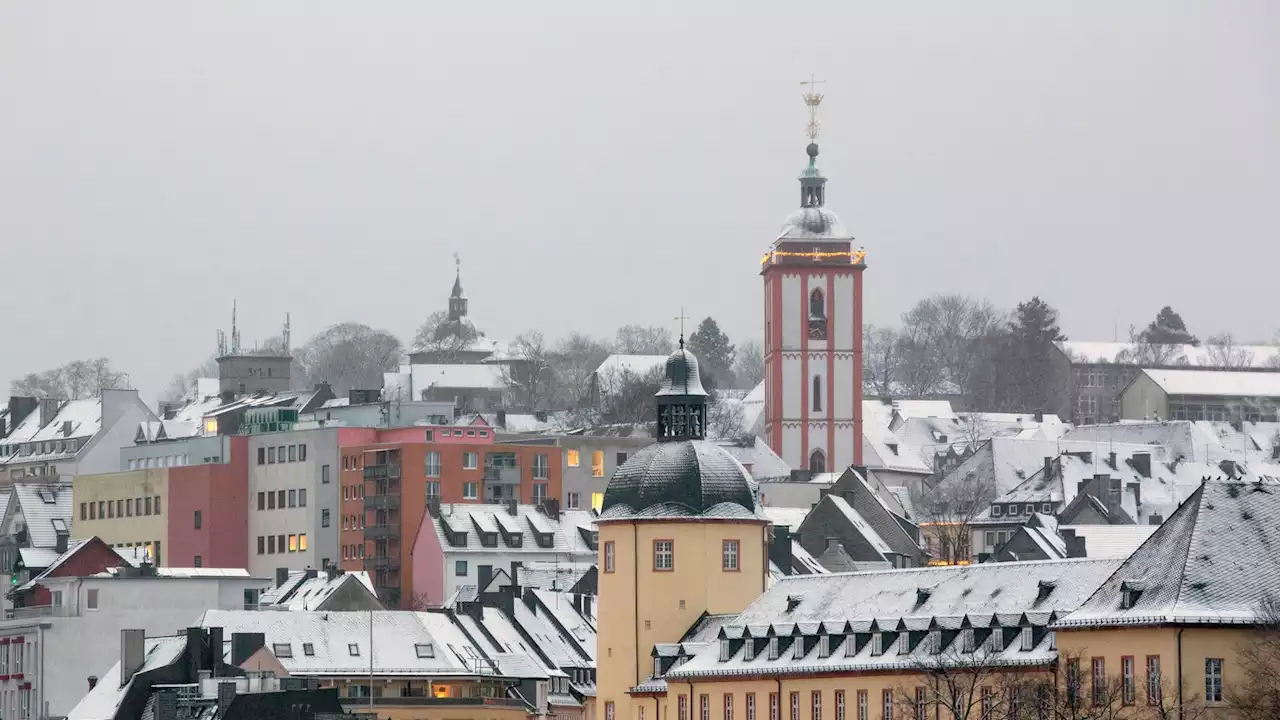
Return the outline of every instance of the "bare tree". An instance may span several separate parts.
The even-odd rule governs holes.
[[[610,351],[604,342],[584,334],[574,333],[557,343],[548,358],[555,380],[554,407],[563,410],[572,410],[584,408],[590,404],[592,374],[607,357]]]
[[[440,328],[448,321],[448,314],[443,311],[437,311],[430,314],[417,330],[413,341],[412,352],[431,352],[433,362],[444,363],[455,362],[458,355],[476,339],[477,335],[464,333],[441,332]]]
[[[733,370],[739,386],[749,389],[753,388],[764,380],[764,369],[763,348],[760,342],[752,338],[741,342],[737,347]]]
[[[1258,606],[1259,624],[1246,640],[1240,643],[1237,649],[1241,664],[1245,670],[1247,682],[1234,685],[1228,701],[1241,720],[1271,720],[1280,717],[1280,601],[1268,594],[1260,600]]]
[[[654,420],[656,416],[655,396],[665,375],[663,368],[655,368],[646,373],[642,374],[623,369],[611,379],[607,392],[602,390],[600,401],[600,410],[603,421],[611,423],[646,423]]]
[[[910,338],[913,345],[923,346],[927,351],[917,350],[915,354],[923,362],[927,362],[935,366],[937,375],[952,389],[966,395],[971,392],[972,377],[982,357],[976,343],[1000,329],[1006,319],[988,300],[955,294],[934,295],[920,301],[903,316],[903,335]]]
[[[502,374],[509,396],[517,407],[530,411],[545,409],[554,392],[555,380],[551,364],[551,355],[542,331],[528,331],[519,335],[511,342],[509,351],[510,361],[502,365]]]
[[[899,346],[898,333],[891,328],[877,327],[868,324],[863,330],[864,383],[871,392],[880,397],[892,397],[898,380],[901,361]]]
[[[744,416],[741,399],[726,397],[723,392],[719,397],[709,403],[707,410],[707,435],[708,439],[733,440],[738,441],[748,434],[748,429],[744,425]]]
[[[310,340],[298,353],[298,358],[305,370],[305,379],[308,386],[321,382],[328,382],[336,395],[344,395],[353,388],[381,388],[384,372],[397,369],[403,355],[401,343],[393,334],[358,323],[347,322],[328,327]]]
[[[1231,333],[1220,333],[1209,337],[1204,346],[1206,353],[1205,364],[1212,367],[1231,368],[1248,367],[1252,365],[1254,358],[1254,352],[1248,348],[1237,343]]]
[[[912,489],[912,502],[923,534],[932,539],[931,549],[934,560],[952,564],[971,561],[971,524],[999,494],[994,476],[969,471],[961,475],[949,475],[933,486],[923,485]]]
[[[127,388],[129,384],[129,375],[112,367],[109,359],[101,357],[72,361],[60,367],[37,373],[32,373],[11,382],[11,393],[15,395],[61,398],[71,400],[97,397],[105,389]]]
[[[211,356],[203,363],[197,367],[190,370],[185,373],[175,374],[159,398],[166,401],[177,401],[192,397],[195,391],[197,382],[200,378],[218,378],[218,365],[216,359]]]
[[[1151,342],[1146,333],[1138,330],[1135,326],[1131,325],[1128,330],[1130,348],[1123,351],[1115,358],[1116,362],[1138,365],[1148,367],[1162,367],[1189,364],[1182,345]]]
[[[624,354],[670,354],[674,349],[674,344],[669,330],[661,326],[644,326],[629,324],[618,328],[613,346],[613,352]]]

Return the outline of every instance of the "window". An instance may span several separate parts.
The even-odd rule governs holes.
[[[463,452],[463,470],[473,470],[478,468],[478,452]]]
[[[755,693],[745,693],[745,706],[746,720],[756,720],[756,702]]]
[[[893,702],[893,691],[888,689],[882,690],[882,700],[883,716],[884,720],[892,720],[894,707]]]
[[[699,716],[700,720],[710,720],[709,695],[707,694],[701,694],[699,697]]]
[[[287,450],[289,462],[294,462],[297,460],[296,449],[296,445],[289,445]]]
[[[202,529],[202,510],[194,510],[194,529]]]
[[[307,535],[304,533],[299,535],[299,551],[305,552],[308,548]]]
[[[927,720],[927,699],[925,687],[915,687],[914,700],[915,720]]]
[[[298,548],[297,539],[297,534],[288,534],[288,552],[296,552]]]
[[[1160,666],[1160,657],[1157,655],[1149,655],[1146,659],[1146,668],[1147,702],[1151,705],[1162,705],[1162,682]]]
[[[818,474],[826,472],[825,456],[821,449],[815,449],[811,454],[809,460],[809,472],[812,474]]]
[[[267,505],[268,509],[276,509],[276,492],[267,492]]]
[[[478,484],[474,482],[463,482],[463,499],[477,499],[478,495]]]
[[[257,450],[257,464],[260,465],[266,464],[265,463],[266,452],[264,447],[258,447]]]
[[[425,473],[427,477],[440,477],[441,467],[440,455],[439,451],[428,451],[425,455]]]
[[[615,545],[614,541],[606,541],[603,546],[603,558],[604,572],[611,573],[615,571]]]
[[[264,536],[257,536],[257,554],[261,555],[265,554],[265,540]]]
[[[271,535],[267,536],[267,540],[268,554],[276,554],[276,535]]]
[[[616,455],[616,466],[620,467],[625,464],[629,456],[627,452],[617,452]]]
[[[88,589],[86,592],[86,605],[87,609],[96,610],[99,606],[99,589]]]
[[[327,463],[321,466],[321,484],[330,484],[330,467]],[[305,450],[305,445],[303,447]]]
[[[286,490],[282,489],[277,491],[276,490],[277,500],[277,506],[282,509],[286,507]]]
[[[161,514],[161,496],[154,496],[154,510],[157,515]]]
[[[806,652],[804,637],[798,636],[792,641],[792,650],[794,659],[800,660],[805,656]]]
[[[732,706],[733,695],[730,693],[725,693],[723,696],[723,712],[724,710],[723,720],[732,720],[733,707]]]
[[[152,497],[144,498],[145,502],[144,506],[145,510],[145,515],[148,516],[152,515]]]
[[[288,507],[292,508],[297,506],[297,490],[293,489],[287,490]]]
[[[261,511],[265,509],[265,492],[257,492],[257,510]]]
[[[544,503],[548,494],[548,484],[544,482],[535,482],[532,486],[532,501],[534,505],[540,505]]]
[[[577,492],[570,492],[566,494],[566,509],[575,510],[580,509],[580,494]]]
[[[1136,694],[1134,672],[1134,660],[1133,656],[1124,656],[1121,658],[1122,668],[1122,701],[1124,705],[1130,705],[1134,704]]]
[[[724,540],[722,544],[722,570],[727,571],[739,571],[739,541],[735,539],[730,540]]]
[[[820,319],[825,318],[824,301],[824,296],[822,290],[816,288],[810,293],[809,304],[810,318]]]
[[[267,454],[268,464],[272,464],[276,463],[276,448],[273,446],[267,448]]]
[[[307,507],[307,492],[306,488],[303,488],[298,491],[298,503],[299,507]]]
[[[134,502],[132,498],[125,499],[126,516],[131,517],[134,515]]]
[[[592,477],[604,477],[604,452],[601,450],[594,450],[591,459],[592,465],[591,471]]]
[[[790,720],[800,720],[800,693],[794,691],[790,693]]]
[[[1211,703],[1221,703],[1223,699],[1223,658],[1205,658],[1205,701]]]
[[[770,693],[769,698],[769,720],[780,720],[780,701],[778,693]]]
[[[441,492],[441,483],[438,481],[427,481],[426,486],[426,495],[428,499],[434,498],[439,499]]]
[[[574,449],[566,450],[566,465],[569,467],[575,468],[580,466],[580,457],[579,450]]]
[[[455,576],[460,577],[466,577],[468,574],[468,564],[466,560],[459,560],[455,562]]]
[[[881,655],[884,651],[883,644],[884,633],[877,632],[872,635],[871,642],[872,647],[871,651],[872,655]]]
[[[813,691],[811,695],[811,720],[821,720],[822,716],[821,703],[821,691]]]
[[[330,511],[327,509],[323,509],[321,513],[321,527],[330,527]]]
[[[1096,707],[1102,707],[1106,702],[1106,689],[1105,658],[1101,657],[1093,657],[1091,664],[1091,696],[1092,704]]]
[[[869,703],[867,690],[857,690],[857,720],[869,720]]]
[[[304,656],[314,656],[314,645],[311,643],[303,643],[303,648]]]
[[[349,643],[348,646],[349,655],[357,658],[360,654],[359,646],[358,643]]]
[[[306,444],[298,444],[298,461],[306,461],[307,457],[307,448]]]
[[[1034,645],[1034,641],[1033,632],[1031,627],[1025,627],[1020,630],[1021,646],[1022,651],[1029,651],[1033,649]]]
[[[779,649],[779,639],[776,637],[769,637],[767,645],[767,660],[777,660],[780,654]]]
[[[200,568],[202,567],[202,556],[196,554],[193,559],[193,567]]]
[[[291,658],[292,654],[291,643],[275,643],[272,647],[273,654],[278,658]]]
[[[82,502],[80,505],[80,520],[84,521],[88,519],[87,503]]]
[[[822,411],[822,381],[821,376],[814,375],[812,383],[812,389],[813,411],[818,412]]]
[[[546,480],[549,476],[549,467],[548,456],[545,454],[535,454],[533,460],[533,480]]]
[[[1025,508],[1025,514],[1029,516],[1035,513],[1035,504],[1027,504]]]
[[[669,571],[673,570],[674,559],[673,554],[674,540],[655,540],[653,545],[654,561],[654,571]]]
[[[684,695],[678,695],[678,720],[688,720],[688,697]],[[611,711],[612,703],[607,703],[608,709],[607,711]]]
[[[844,690],[835,690],[835,720],[846,720],[846,698]]]

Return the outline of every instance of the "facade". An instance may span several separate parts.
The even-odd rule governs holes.
[[[764,293],[765,437],[771,447],[790,466],[818,473],[862,463],[862,341],[862,287],[866,253],[854,248],[853,237],[825,205],[825,179],[815,165],[819,147],[812,141],[807,150],[811,162],[800,177],[801,205],[790,216],[762,261]],[[814,111],[822,96],[810,95]]]
[[[1280,405],[1280,372],[1170,369],[1141,369],[1119,394],[1120,418],[1126,420],[1159,420],[1275,422],[1280,419],[1276,412]]]
[[[102,391],[101,397],[77,400],[42,399],[7,436],[0,440],[0,469],[11,482],[27,478],[63,477],[69,479],[77,475],[110,472],[118,469],[120,448],[132,444],[139,422],[157,420],[153,412],[141,401],[136,390],[111,389]]]
[[[505,504],[443,504],[432,508],[423,519],[412,548],[412,589],[415,602],[430,607],[441,607],[462,590],[483,591],[499,570],[507,571],[508,577],[516,576],[518,566],[535,563],[571,566],[591,562],[596,556],[596,533],[593,511],[558,512],[553,501],[540,506],[517,504],[512,501]]]
[[[602,507],[604,493],[609,477],[637,451],[654,441],[646,435],[623,437],[584,435],[548,435],[521,439],[505,436],[503,440],[513,444],[551,446],[560,454],[562,466],[562,490],[559,496],[561,507],[567,511],[582,510],[598,510]]]
[[[183,627],[207,608],[241,608],[268,580],[250,577],[242,570],[156,569],[152,566],[118,568],[127,562],[98,539],[78,542],[42,575],[19,587],[24,603],[0,623],[0,676],[0,713],[7,717],[21,717],[20,707],[47,708],[50,717],[65,716],[85,694],[90,677],[99,677],[117,659],[114,643],[99,640],[117,637],[126,628],[139,628],[154,636]]]
[[[504,503],[514,500],[522,504],[539,504],[561,494],[561,454],[551,447],[495,444],[493,430],[484,424],[472,426],[424,427],[384,430],[341,429],[340,489],[335,525],[339,529],[339,548],[334,558],[346,570],[369,570],[380,598],[388,607],[413,607],[414,567],[410,555],[430,504],[477,503]]]
[[[339,558],[340,490],[338,472],[340,434],[355,431],[339,428],[316,428],[312,429],[252,434],[247,437],[249,570],[253,574],[271,578],[279,567],[294,570],[325,567]]]
[[[248,520],[249,510],[248,469],[249,439],[241,436],[216,436],[220,455],[210,457],[214,462],[79,476],[74,480],[74,534],[78,537],[97,536],[114,548],[139,548],[157,567],[249,568]]]

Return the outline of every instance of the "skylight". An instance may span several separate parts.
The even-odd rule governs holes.
[[[277,643],[272,646],[272,653],[278,658],[292,658],[292,653],[291,644],[287,643]]]
[[[303,649],[304,655],[309,657],[314,655],[314,647],[312,643],[303,643]]]
[[[434,646],[430,643],[424,643],[422,644],[415,644],[415,653],[418,658],[434,658]]]
[[[350,656],[360,656],[359,646],[357,643],[350,643],[348,646]]]

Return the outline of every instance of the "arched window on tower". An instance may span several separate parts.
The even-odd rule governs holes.
[[[811,292],[809,300],[810,318],[825,318],[825,300],[823,290],[816,288]]]
[[[811,474],[818,474],[826,472],[826,466],[825,455],[821,449],[816,449],[811,454],[809,460],[809,470]]]
[[[812,402],[813,411],[818,412],[822,411],[822,380],[821,376],[814,376],[813,381],[813,387],[812,391],[813,395]]]

